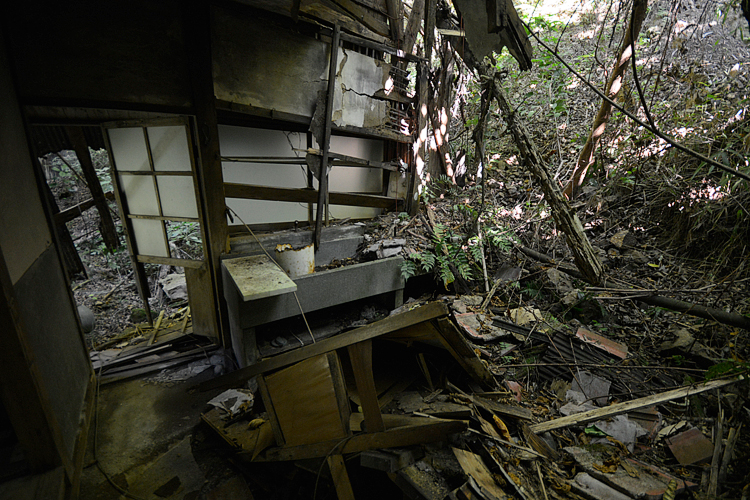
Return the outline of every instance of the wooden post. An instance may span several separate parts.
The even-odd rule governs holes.
[[[231,345],[227,308],[223,296],[220,256],[226,249],[228,234],[222,167],[220,155],[218,127],[212,71],[211,36],[211,4],[198,0],[186,1],[183,11],[192,89],[193,107],[196,125],[196,144],[200,161],[196,164],[201,199],[202,218],[207,239],[204,243],[205,259],[209,272],[205,274],[202,287],[211,289],[210,299],[218,314],[209,320],[215,324],[211,327],[221,339],[224,345]],[[209,300],[208,293],[204,297]]]
[[[339,500],[354,500],[354,495],[342,454],[335,454],[327,457],[327,461],[333,482],[336,490],[337,496]]]
[[[365,426],[367,432],[377,432],[384,431],[385,428],[379,406],[372,367],[372,340],[368,340],[351,345],[348,348],[349,354],[361,403]]]
[[[339,40],[340,40],[340,27],[336,24],[333,31],[331,46],[325,114],[325,126],[323,144],[320,145],[322,151],[322,155],[319,179],[319,188],[317,206],[315,232],[315,249],[318,250],[320,244],[323,216],[327,211],[328,187],[328,169],[331,128],[333,100],[334,93]]]
[[[69,232],[65,223],[64,222],[54,224],[54,229],[63,263],[65,270],[68,275],[68,279],[79,273],[86,273],[85,268],[82,262]],[[53,217],[60,212],[55,197],[46,181],[41,181],[42,189],[52,212]]]
[[[90,155],[86,139],[81,126],[67,126],[66,131],[74,149],[89,189],[100,217],[100,224],[99,228],[105,245],[108,250],[113,251],[120,246],[120,241],[117,233],[115,224],[109,209],[108,203],[100,183]]]

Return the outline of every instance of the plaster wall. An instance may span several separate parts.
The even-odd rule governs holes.
[[[48,401],[51,415],[45,416],[50,420],[56,421],[61,435],[62,448],[57,451],[64,456],[72,457],[80,428],[85,396],[92,372],[78,320],[55,244],[52,239],[36,183],[36,178],[14,89],[11,83],[5,50],[0,32],[0,162],[0,250],[8,265],[21,322],[24,328],[22,332],[27,365],[34,366],[39,376],[37,382],[40,399]]]

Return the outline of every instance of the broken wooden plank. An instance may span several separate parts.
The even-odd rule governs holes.
[[[382,432],[357,435],[347,438],[294,447],[284,447],[267,449],[265,453],[258,456],[258,461],[280,461],[299,460],[327,456],[332,453],[349,454],[374,449],[384,448],[401,447],[444,440],[448,435],[464,431],[469,426],[467,421],[447,421],[431,419],[424,419],[428,422],[422,424],[396,428]]]
[[[54,214],[53,217],[55,224],[63,224],[75,219],[94,206],[96,202],[93,198],[90,198],[74,206],[73,206]],[[103,194],[107,200],[114,201],[115,197],[113,191],[109,191]]]
[[[285,201],[303,203],[317,203],[317,190],[308,188],[285,188],[232,183],[224,183],[225,194],[227,198]],[[372,194],[367,194],[336,192],[329,192],[329,201],[331,205],[352,206],[398,210],[404,206],[404,199]]]
[[[297,290],[297,285],[266,254],[222,260],[222,264],[227,270],[240,294],[245,302],[262,298],[289,293]]]
[[[485,364],[479,359],[477,355],[453,323],[447,318],[442,318],[437,320],[438,330],[440,334],[440,338],[446,348],[473,379],[480,383],[492,388],[498,387],[494,377]]]
[[[432,302],[411,310],[400,313],[324,340],[271,358],[264,359],[255,364],[206,382],[200,385],[199,389],[203,391],[225,386],[240,385],[252,377],[265,372],[276,369],[334,350],[346,347],[355,343],[370,339],[404,328],[448,314],[447,306],[441,302]]]
[[[154,342],[158,334],[158,332],[161,326],[161,324],[164,318],[165,310],[162,310],[159,315],[156,323],[154,326],[152,334],[147,343],[148,346],[151,346]]]
[[[482,460],[480,456],[468,451],[452,447],[452,450],[463,470],[475,483],[479,493],[488,500],[505,500],[507,496],[494,479],[491,472]]]
[[[333,483],[339,500],[354,500],[354,495],[349,477],[346,468],[342,454],[334,454],[327,457],[327,463],[329,467],[331,478]]]
[[[521,407],[503,404],[479,396],[471,395],[469,397],[472,402],[478,406],[480,406],[487,410],[500,416],[515,418],[521,420],[531,420],[533,415],[530,409]]]
[[[744,375],[727,379],[715,380],[692,386],[679,388],[662,393],[641,398],[596,409],[529,426],[534,433],[541,433],[574,425],[581,425],[611,417],[649,406],[677,399],[683,398],[703,392],[724,387],[745,379]]]

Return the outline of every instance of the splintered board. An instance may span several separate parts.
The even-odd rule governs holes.
[[[228,271],[244,301],[249,301],[293,292],[297,290],[297,285],[266,255],[251,256],[225,260],[221,263]]]
[[[308,359],[264,377],[260,380],[261,390],[278,442],[290,446],[309,444],[345,437],[350,434],[349,423],[350,413],[340,366],[335,351]]]

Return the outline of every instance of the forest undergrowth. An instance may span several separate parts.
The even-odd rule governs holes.
[[[440,285],[461,294],[485,293],[508,268],[522,268],[521,280],[511,286],[501,286],[491,301],[495,312],[521,307],[539,308],[554,324],[573,330],[580,325],[621,341],[652,363],[662,344],[687,331],[710,350],[706,366],[721,365],[723,369],[745,369],[750,356],[748,330],[643,303],[635,296],[657,294],[750,318],[748,287],[747,245],[750,240],[750,188],[748,182],[679,150],[615,110],[611,117],[579,194],[569,200],[604,266],[608,285],[621,291],[604,290],[573,279],[578,300],[565,299],[566,287],[550,279],[548,267],[521,251],[523,247],[545,254],[558,262],[573,263],[570,252],[555,225],[538,183],[526,170],[501,113],[491,105],[485,133],[484,173],[478,165],[472,133],[479,121],[481,82],[464,67],[456,66],[450,149],[455,157],[465,152],[468,175],[457,184],[444,175],[421,192],[425,213],[418,220],[433,230],[427,238],[409,240],[404,275],[433,271]],[[749,175],[750,125],[748,118],[748,26],[737,4],[667,0],[651,3],[636,45],[636,65],[642,100],[629,66],[617,103],[647,123],[642,99],[658,129],[695,152]],[[630,2],[560,2],[516,3],[519,14],[540,40],[557,51],[551,54],[534,39],[534,68],[523,73],[507,51],[495,56],[494,67],[504,75],[503,88],[518,118],[527,125],[551,175],[562,188],[569,179],[602,99],[564,66],[561,58],[599,89],[604,87],[630,11]],[[685,361],[664,356],[665,367]],[[626,230],[629,244],[621,245]]]

